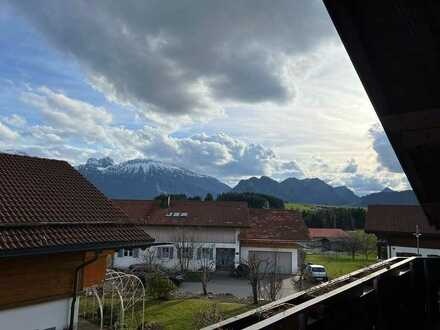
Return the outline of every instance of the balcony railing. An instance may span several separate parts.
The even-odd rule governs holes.
[[[346,329],[393,330],[415,329],[420,330],[440,329],[440,258],[431,258],[412,257],[408,258],[394,258],[383,261],[331,281],[292,295],[213,325],[203,329],[208,330],[220,329],[227,330],[245,329],[249,330],[264,329],[275,329],[310,330],[321,329],[342,330]]]

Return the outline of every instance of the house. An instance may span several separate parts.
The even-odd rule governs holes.
[[[153,247],[157,252],[157,260],[164,266],[170,268],[179,268],[182,258],[187,262],[190,269],[198,270],[200,257],[199,249],[204,249],[203,251],[209,255],[218,270],[231,268],[239,264],[239,242],[238,238],[241,228],[249,227],[248,218],[249,210],[246,203],[240,202],[223,202],[205,201],[207,202],[181,200],[171,201],[169,206],[165,208],[160,207],[160,202],[155,201],[114,200],[114,204],[118,206],[128,214],[132,219],[143,222],[147,232],[155,238],[156,242],[173,243],[168,245]],[[144,251],[120,249],[114,259],[114,267],[125,268],[134,263],[142,262]]]
[[[110,201],[66,162],[39,158],[6,154],[0,154],[0,329],[60,330],[73,328],[77,321],[78,305],[77,292],[82,289],[100,283],[104,278],[107,265],[107,256],[112,255],[116,249],[146,246],[153,240],[139,225],[133,224],[119,208],[115,208]]]
[[[246,261],[250,253],[258,254],[267,258],[272,258],[276,252],[281,271],[287,273],[296,272],[298,263],[297,241],[308,239],[308,232],[299,212],[280,210],[263,210],[249,209],[246,202],[212,201],[171,201],[167,207],[161,208],[158,201],[113,200],[114,204],[120,207],[134,220],[143,222],[146,230],[156,241],[162,245],[149,248],[147,255],[155,254],[158,264],[168,268],[180,268],[183,257],[190,268],[196,270],[200,267],[200,263],[204,256],[210,258],[216,270],[230,270],[241,262]],[[145,250],[130,250],[122,249],[114,256],[113,263],[114,267],[127,268],[132,264],[145,262]]]
[[[263,209],[250,209],[250,227],[244,229],[240,235],[241,256],[242,260],[248,260],[250,255],[253,255],[268,262],[272,265],[276,265],[278,272],[286,274],[296,273],[299,268],[301,260],[299,251],[301,247],[300,243],[309,240],[309,234],[300,212],[289,210]]]
[[[366,220],[366,231],[375,234],[378,238],[378,255],[380,259],[385,259],[397,256],[410,256],[419,254],[423,256],[440,256],[440,231],[429,223],[421,207],[414,205],[369,205]],[[417,241],[419,242],[419,251],[417,251]],[[420,233],[418,240],[415,233]]]
[[[310,237],[311,239],[309,247],[314,248],[320,249],[324,251],[328,250],[339,251],[344,249],[345,242],[349,239],[349,235],[343,230],[338,228],[309,228]]]

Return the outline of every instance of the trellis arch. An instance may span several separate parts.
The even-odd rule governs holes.
[[[90,327],[90,323],[93,323],[97,329],[104,330],[138,330],[143,329],[144,322],[145,300],[145,288],[140,278],[135,275],[109,269],[106,272],[105,280],[100,285],[85,289],[82,294],[80,299],[79,320],[79,330],[86,327]]]

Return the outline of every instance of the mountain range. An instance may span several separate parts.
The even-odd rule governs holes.
[[[84,164],[76,167],[78,171],[110,198],[133,199],[150,199],[162,193],[171,194],[185,194],[189,196],[204,196],[208,193],[216,195],[226,192],[251,192],[267,194],[277,197],[285,201],[309,204],[349,206],[365,206],[369,204],[417,204],[417,200],[413,191],[394,191],[388,188],[380,192],[370,194],[362,197],[358,196],[346,186],[333,187],[322,180],[317,178],[308,178],[304,179],[290,178],[280,182],[265,176],[259,178],[253,177],[240,181],[236,186],[232,188],[213,177],[199,174],[181,167],[158,161],[147,159],[135,159],[118,163],[107,157],[101,159],[91,158]]]
[[[232,190],[235,192],[252,192],[269,194],[287,201],[308,204],[358,206],[366,206],[370,204],[418,204],[417,198],[412,190],[400,191],[395,191],[387,187],[382,191],[370,194],[360,197],[347,187],[343,186],[333,187],[322,180],[317,178],[305,179],[289,178],[283,181],[279,182],[268,177],[263,176],[260,178],[253,177],[245,180],[241,180]]]
[[[101,159],[91,158],[83,165],[78,166],[77,170],[90,181],[109,198],[130,199],[150,199],[162,193],[173,194],[178,194],[183,193],[189,196],[205,196],[208,192],[216,195],[230,190],[230,187],[215,178],[199,174],[177,166],[157,161],[145,159],[136,159],[123,162],[117,164],[109,157]]]

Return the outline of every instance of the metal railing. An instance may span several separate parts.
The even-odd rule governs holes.
[[[409,258],[394,258],[372,265],[326,283],[292,295],[205,328],[203,330],[212,330],[219,329],[228,330],[245,329],[249,330],[266,329],[294,329],[302,330],[329,329],[334,330],[354,329],[395,330],[412,329],[423,330],[440,329],[440,315],[439,311],[440,295],[440,258],[431,258],[411,257]]]

